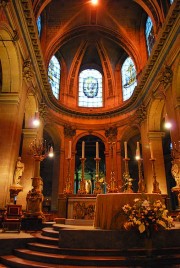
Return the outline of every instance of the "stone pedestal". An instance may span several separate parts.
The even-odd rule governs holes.
[[[43,214],[42,209],[43,196],[42,191],[43,185],[42,178],[40,177],[34,177],[36,178],[32,178],[32,183],[33,189],[29,191],[26,198],[27,202],[26,217],[30,217],[41,218],[44,220],[45,220],[45,218]]]
[[[17,197],[19,193],[20,192],[24,189],[23,188],[21,185],[17,184],[14,184],[10,186],[10,191],[9,189],[10,193],[10,203],[16,204]]]

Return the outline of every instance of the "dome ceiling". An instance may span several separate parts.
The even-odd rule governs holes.
[[[43,1],[39,0],[33,0],[34,13],[36,18],[41,14],[42,23],[41,46],[46,66],[47,67],[52,56],[56,55],[64,65],[66,70],[66,76],[65,81],[67,89],[64,95],[68,95],[68,87],[71,82],[69,77],[72,77],[72,67],[78,64],[79,71],[87,67],[94,67],[101,71],[103,75],[107,75],[108,71],[111,75],[113,91],[116,85],[116,93],[112,93],[115,100],[119,96],[120,86],[117,86],[116,77],[116,71],[119,70],[126,57],[131,56],[135,64],[138,78],[147,61],[147,56],[144,32],[145,22],[148,15],[158,24],[157,1],[125,0],[99,0],[99,4],[95,6],[88,0],[47,0]],[[118,101],[114,101],[113,105],[109,104],[99,110],[95,111],[95,114],[108,113],[122,108],[130,111],[129,107],[132,105],[132,98],[128,104]],[[85,110],[79,109],[77,105],[71,104],[68,106],[69,101],[64,101],[60,99],[59,106],[68,111],[68,109],[73,110],[77,113],[87,114]],[[77,76],[78,72],[76,72],[76,88],[77,86]],[[109,68],[107,71],[106,62]],[[108,98],[108,93],[105,97]]]

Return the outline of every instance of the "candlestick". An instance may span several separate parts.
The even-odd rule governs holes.
[[[142,173],[142,161],[144,161],[140,158],[137,160],[138,164],[138,173],[139,177],[138,186],[138,193],[143,193],[147,192],[146,189],[146,187],[144,179]]]
[[[69,141],[69,145],[68,156],[69,160],[71,157],[71,141]]]
[[[124,160],[125,164],[125,171],[123,175],[125,181],[124,184],[125,184],[124,187],[124,192],[131,193],[133,192],[132,185],[133,187],[132,182],[133,180],[130,176],[129,172],[128,161],[131,159],[127,158],[122,159]]]
[[[85,156],[85,142],[83,140],[82,145],[82,158],[86,157]]]
[[[64,191],[65,196],[67,194],[72,194],[72,187],[71,187],[72,185],[70,180],[70,176],[71,164],[71,157],[69,157],[71,155],[69,155],[67,161],[69,162],[67,162],[68,166],[67,164],[68,167],[66,181]]]
[[[97,150],[96,153],[96,158],[93,159],[96,161],[96,168],[95,183],[95,188],[93,192],[94,194],[98,194],[102,193],[101,183],[99,181],[99,163],[101,159],[102,158],[98,158],[97,155]],[[97,142],[96,145],[97,147]]]
[[[156,193],[161,194],[161,191],[159,187],[159,183],[156,178],[155,164],[155,160],[151,155],[151,159],[150,160],[152,164],[152,168],[153,178],[154,179],[153,184],[153,189],[152,193]]]
[[[80,187],[78,191],[78,194],[86,194],[85,180],[84,177],[85,161],[87,159],[83,158],[80,158],[81,161],[82,171],[81,179],[80,183]],[[83,154],[83,149],[82,152]]]
[[[154,159],[153,151],[152,147],[152,143],[151,142],[149,143],[150,151],[151,159]]]
[[[119,191],[116,178],[115,179],[114,164],[114,151],[113,149],[116,143],[114,142],[110,142],[110,147],[111,163],[111,169],[110,178],[110,182],[107,186],[107,189],[108,193],[118,193]]]
[[[125,140],[124,144],[125,158],[126,160],[128,158],[127,151],[127,142]]]
[[[96,142],[96,158],[99,158],[99,144],[100,143]]]
[[[137,142],[137,146],[136,155],[137,158],[141,158],[140,155],[140,147],[139,142]]]

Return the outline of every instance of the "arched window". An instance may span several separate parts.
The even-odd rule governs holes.
[[[153,26],[152,21],[150,17],[148,17],[146,22],[145,33],[146,37],[146,41],[148,53],[149,56],[150,54],[152,49],[155,41]]]
[[[102,74],[98,71],[94,69],[86,69],[81,72],[79,76],[79,101],[78,105],[81,107],[101,107],[103,106],[102,93]]]
[[[52,56],[52,57],[49,64],[48,69],[48,78],[49,82],[51,85],[52,91],[54,96],[58,99],[59,99],[60,83],[60,64],[56,57],[54,56]]]
[[[136,69],[134,63],[131,58],[132,57],[128,57],[124,62],[122,66],[121,72],[122,78],[122,83],[123,97],[123,101],[124,101],[130,98],[133,92],[136,85],[137,85],[136,74]]]
[[[41,36],[42,25],[41,20],[41,16],[39,16],[36,23],[37,23],[38,35]]]

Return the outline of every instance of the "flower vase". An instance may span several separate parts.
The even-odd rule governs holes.
[[[152,258],[152,238],[150,237],[146,237],[145,240],[145,252],[146,256],[150,258],[151,256]]]

